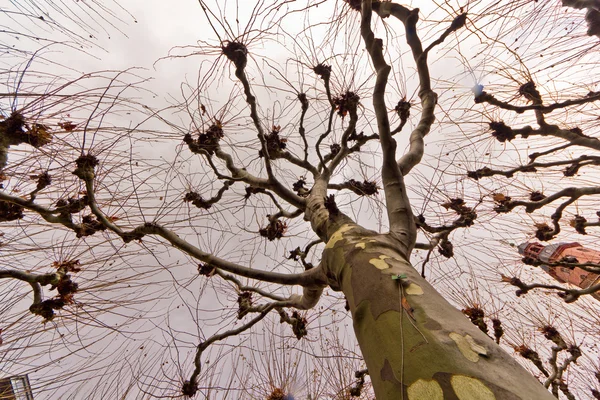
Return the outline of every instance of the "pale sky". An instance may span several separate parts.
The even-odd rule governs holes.
[[[131,278],[108,294],[99,289],[99,297],[116,298],[122,293],[142,296],[145,303],[123,309],[122,316],[148,312],[147,319],[131,323],[120,333],[98,343],[116,351],[105,350],[124,364],[123,374],[128,377],[137,372],[139,367],[147,368],[149,376],[143,376],[141,385],[134,385],[128,398],[144,398],[144,391],[156,384],[159,393],[175,394],[180,380],[189,376],[192,366],[193,349],[200,339],[224,326],[235,324],[236,297],[233,290],[228,290],[229,296],[220,295],[218,302],[212,282],[196,276],[195,265],[175,251],[168,252],[159,245],[154,256],[143,255],[145,250],[140,246],[133,244],[126,248],[141,255],[128,254],[124,257],[134,267],[125,274],[132,278],[136,271],[149,272],[148,282],[159,283],[155,292],[147,292],[143,283]],[[109,34],[90,25],[95,37],[86,55],[55,44],[47,50],[48,58],[58,60],[70,69],[84,73],[99,70],[119,71],[135,67],[142,68],[138,75],[153,79],[143,85],[157,96],[140,92],[138,101],[156,108],[181,101],[181,82],[196,83],[200,67],[207,72],[218,54],[180,59],[164,59],[175,46],[195,46],[198,40],[216,41],[199,4],[193,0],[171,2],[152,0],[119,2],[128,12],[112,8],[122,22],[111,19],[121,32],[111,29]],[[520,315],[525,312],[514,304],[513,287],[498,286],[499,271],[518,271],[528,278],[550,282],[547,278],[520,264],[518,252],[506,245],[501,248],[484,242],[501,239],[507,244],[531,239],[533,230],[530,226],[524,230],[519,219],[507,225],[496,222],[495,213],[480,216],[496,227],[493,232],[487,227],[476,227],[456,233],[455,243],[463,243],[463,248],[454,260],[430,264],[432,280],[460,307],[468,301],[479,302],[500,314],[504,313],[531,326],[523,336],[535,336],[535,317]],[[269,209],[267,205],[255,212],[244,210],[238,198],[232,207],[215,208],[211,213],[192,212],[187,226],[186,218],[177,215],[179,229],[195,239],[194,243],[240,262],[253,262],[255,268],[267,267],[287,271],[293,270],[291,264],[278,264],[284,254],[295,246],[304,244],[306,227],[299,222],[291,224],[290,231],[299,236],[288,238],[280,244],[261,241],[251,242]],[[299,346],[301,353],[290,353],[303,368],[309,369],[310,362],[302,358],[302,354],[323,353],[327,360],[342,349],[322,343],[323,337],[334,328],[333,322],[339,323],[342,344],[348,352],[356,351],[350,320],[343,310],[343,302],[330,291],[319,305],[326,308],[307,312],[311,328],[315,328],[308,341],[298,343],[291,335],[289,327],[275,323],[256,328],[276,331],[250,339],[246,336],[240,339],[244,345],[237,350],[229,346],[237,344],[237,339],[228,340],[224,347],[217,347],[203,359],[220,360],[218,366],[211,370],[210,363],[205,368],[212,373],[222,373],[227,381],[233,360],[243,359],[246,364],[233,379],[243,380],[256,369],[261,378],[268,380],[277,361],[271,359],[270,364],[248,361],[260,358],[248,348]],[[451,177],[443,184],[444,194],[433,187],[453,156],[454,165],[462,161],[480,166],[480,162],[501,160],[508,165],[527,154],[508,143],[505,147],[484,144],[476,137],[473,150],[458,151],[459,146],[447,145],[449,125],[443,125],[430,135],[428,153],[423,169],[412,178],[412,194],[422,199],[414,208],[425,207],[429,200],[442,202],[445,197],[463,195],[471,201],[490,194],[487,188]],[[199,187],[214,194],[221,185],[196,164],[198,160],[192,159],[174,138],[171,142],[144,144],[144,148],[135,148],[142,161],[174,163],[171,172],[165,168],[142,184],[150,204],[164,206],[161,210],[152,209],[149,214],[165,217],[168,207],[176,205],[185,190]],[[468,92],[476,79],[485,85],[488,77],[481,72],[487,68],[485,54],[477,53],[462,59],[455,51],[444,59],[444,51],[436,55],[442,60],[432,63],[432,73],[448,80],[439,82],[437,90],[445,101],[437,117],[443,121],[447,103],[451,107],[454,93],[450,87],[459,92]],[[399,69],[390,92],[396,95],[406,94],[411,100],[417,100],[413,67],[408,64]],[[360,200],[347,205],[369,227],[378,228],[378,207],[368,207]],[[541,316],[550,307],[553,320],[565,315],[562,303],[553,297],[541,296],[539,302],[528,302]],[[289,55],[269,49],[282,49],[281,44],[273,40],[258,43],[255,48],[262,54],[269,54],[269,62],[288,61]],[[253,65],[256,81],[285,87],[265,64],[259,61]],[[273,104],[287,96],[257,89],[265,115],[273,115]],[[228,72],[219,88],[208,93],[218,110],[229,96]],[[92,354],[100,352],[96,344],[90,350],[60,363],[65,370],[92,360]],[[369,66],[360,64],[354,65],[342,57],[333,61],[340,71],[349,72],[354,68],[364,72]],[[579,313],[589,319],[590,308],[597,310],[599,306],[584,299],[581,307],[566,310],[573,315]],[[353,164],[342,172],[346,178],[377,173],[372,166],[366,166],[358,174]],[[469,47],[469,41],[454,41],[453,48],[468,56],[478,46]],[[346,375],[351,385],[353,370],[360,367],[360,360],[349,358]],[[190,122],[184,116],[166,113],[180,129]],[[302,371],[290,386],[306,386],[308,371]],[[334,363],[330,365],[316,364],[324,371],[318,379],[327,380],[327,367],[334,371],[341,366]],[[315,19],[328,15],[330,2],[315,10]],[[36,392],[36,399],[55,398],[62,388],[55,392]],[[240,2],[240,17],[241,23],[251,10],[246,2]],[[57,332],[62,330],[59,319],[56,326],[49,327],[49,335],[59,342]],[[49,68],[50,72],[66,70],[40,62],[35,69]],[[73,399],[95,398],[82,394],[91,387],[86,386],[83,392],[70,394]],[[150,122],[145,128],[167,130],[165,124]],[[117,315],[108,315],[101,318],[107,325],[119,320]],[[131,363],[122,362],[120,358],[138,350]],[[95,252],[87,251],[81,255],[82,261],[90,262]],[[39,375],[32,371],[29,376],[34,386],[40,384]],[[239,159],[249,159],[249,149],[241,149]],[[300,31],[303,24],[290,22],[290,30]],[[109,276],[123,278],[117,268],[119,260]],[[226,231],[228,223],[241,232],[235,235]],[[357,86],[363,81],[351,83],[340,78],[340,85]],[[116,377],[103,378],[103,384],[114,384]],[[412,259],[416,266],[425,254],[419,253]],[[218,359],[220,355],[233,351],[233,358]],[[588,362],[597,363],[596,357],[590,349]],[[461,136],[460,131],[452,127],[453,139]],[[61,354],[76,344],[64,343]],[[43,8],[52,16],[57,13],[48,5]],[[484,157],[478,150],[485,146],[490,148]],[[496,299],[483,294],[489,287]],[[14,81],[6,80],[7,89],[14,88]],[[140,285],[137,290],[126,286],[133,282]],[[593,342],[577,331],[574,336]],[[305,86],[310,86],[315,78],[306,78]],[[125,114],[120,124],[130,126]],[[452,147],[452,155],[444,156],[447,147]],[[4,43],[10,45],[15,40],[4,37]],[[292,74],[291,82],[298,82],[298,75]],[[183,54],[191,50],[174,50],[176,54]],[[69,337],[74,341],[77,336],[73,330]],[[100,274],[106,266],[95,266]],[[9,15],[5,15],[6,23],[10,27]],[[378,162],[376,154],[369,161]],[[370,107],[368,100],[364,100],[366,109]],[[399,139],[401,144],[407,142],[405,137]],[[290,47],[292,42],[287,38],[285,43]],[[490,247],[498,252],[490,255]],[[236,392],[228,398],[238,398]],[[217,289],[227,286],[219,283]],[[100,364],[109,364],[110,358]],[[287,288],[280,293],[289,294]],[[49,31],[46,36],[57,33]]]

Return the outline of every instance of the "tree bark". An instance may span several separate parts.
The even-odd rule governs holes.
[[[398,250],[403,248],[393,236],[367,230],[355,224],[345,224],[331,236],[324,251],[322,263],[332,288],[345,294],[352,314],[354,329],[372,381],[377,400],[439,400],[443,399],[474,400],[549,400],[554,398],[537,380],[489,337],[472,324],[463,314],[444,299],[411,265],[406,254]]]

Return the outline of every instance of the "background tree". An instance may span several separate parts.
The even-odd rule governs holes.
[[[433,128],[445,135],[456,131],[454,121],[482,130],[482,117],[474,117],[472,104],[464,107],[443,88],[465,91],[431,63],[434,56],[454,68],[453,57],[466,57],[467,53],[438,51],[442,44],[477,38],[491,63],[498,47],[506,50],[505,28],[496,26],[495,14],[506,11],[475,2],[462,9],[447,6],[421,12],[392,2],[308,2],[300,4],[260,2],[254,9],[201,2],[201,9],[213,31],[214,40],[201,40],[198,45],[173,49],[170,60],[202,55],[198,80],[180,86],[184,102],[161,110],[148,105],[150,92],[140,90],[146,83],[131,71],[98,73],[70,81],[49,81],[29,68],[6,71],[18,83],[8,95],[1,130],[3,253],[6,267],[0,276],[14,291],[7,293],[3,357],[12,363],[7,370],[20,370],[19,363],[42,365],[50,361],[38,351],[59,344],[39,385],[49,391],[74,379],[58,367],[60,359],[88,353],[91,357],[67,362],[67,371],[80,370],[75,380],[101,375],[96,381],[82,382],[72,396],[113,397],[141,391],[158,397],[207,394],[224,385],[231,388],[220,396],[282,398],[300,387],[313,398],[369,396],[363,387],[365,374],[350,339],[337,342],[309,341],[314,324],[321,337],[350,321],[339,314],[346,303],[378,399],[451,397],[542,398],[551,396],[484,333],[502,339],[501,306],[495,307],[494,334],[487,330],[481,302],[471,298],[463,310],[475,325],[453,308],[423,277],[427,276],[443,288],[442,269],[425,271],[436,255],[453,258],[452,234],[479,221],[490,188],[452,188],[447,177],[432,185],[433,178],[459,163],[419,171],[427,135]],[[513,112],[534,113],[541,137],[550,135],[543,115],[567,107],[594,107],[594,95],[546,106],[531,78],[520,86],[526,105],[496,99],[495,85],[477,80],[476,101]],[[580,356],[579,338],[563,338],[550,322],[540,323],[541,333],[556,345],[548,368],[526,347],[519,352],[542,370],[554,368],[543,381],[546,386],[571,396],[563,370]],[[253,362],[231,374],[216,372],[231,363],[225,343],[235,343],[237,360],[248,357],[257,337],[235,342],[234,336],[259,332],[260,322],[271,315],[290,329],[298,342],[278,341],[274,326],[265,333],[267,347],[278,348],[263,371]],[[340,366],[319,361],[338,356],[357,371],[356,381],[341,377],[334,386],[318,384]],[[445,159],[486,154],[475,145],[450,150]],[[426,252],[418,272],[409,259],[415,246]],[[139,342],[123,340],[123,348],[104,352],[116,335]],[[471,270],[484,297],[485,270]],[[519,65],[498,55],[498,61],[522,68],[527,62],[512,52]],[[316,362],[291,353],[290,346],[316,357]],[[469,175],[479,185],[486,175],[473,168]],[[484,71],[513,76],[503,68],[485,66]],[[34,293],[29,315],[23,317],[24,304]],[[447,113],[440,126],[434,123],[440,108]],[[397,150],[396,138],[407,145],[406,151]],[[505,196],[505,207],[519,206]],[[490,298],[502,303],[493,289]],[[289,365],[302,365],[302,374]],[[588,160],[571,159],[570,165]],[[44,93],[35,90],[44,82]]]

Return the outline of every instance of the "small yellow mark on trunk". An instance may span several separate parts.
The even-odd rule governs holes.
[[[331,248],[333,248],[337,242],[343,239],[343,234],[353,228],[353,226],[349,224],[345,224],[340,227],[331,237],[327,243],[325,247],[326,249]]]
[[[408,287],[405,289],[405,293],[408,295],[423,295],[423,293],[424,293],[422,289],[419,285],[412,283],[410,283]]]
[[[377,258],[369,259],[369,263],[373,265],[377,268],[381,270],[383,270],[389,268],[389,265],[383,260],[390,258],[390,257],[385,255],[381,255]]]
[[[487,352],[486,348],[476,343],[474,339],[469,335],[466,335],[465,338],[469,344],[472,350],[481,356],[486,356],[487,358]]]
[[[451,377],[451,385],[459,400],[496,400],[494,393],[482,382],[478,379],[461,375],[455,375]]]
[[[358,243],[354,246],[357,248],[365,249],[366,247],[366,243],[362,242]]]
[[[479,360],[479,356],[487,356],[487,350],[482,346],[476,343],[473,338],[469,335],[465,335],[464,337],[458,333],[453,332],[449,334],[450,338],[455,341],[460,351],[469,361],[476,362]]]
[[[443,392],[441,386],[437,382],[433,380],[429,381],[421,379],[418,379],[409,386],[407,390],[409,400],[443,400]]]

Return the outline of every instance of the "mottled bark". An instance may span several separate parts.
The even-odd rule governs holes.
[[[450,304],[427,282],[421,277],[402,253],[400,244],[390,234],[379,234],[354,224],[345,224],[328,240],[322,262],[332,288],[343,292],[347,297],[354,323],[354,327],[378,400],[433,400],[442,399],[529,400],[552,399],[552,395],[530,374],[492,340],[471,323],[464,315]]]

